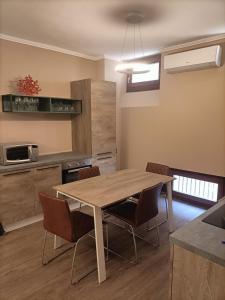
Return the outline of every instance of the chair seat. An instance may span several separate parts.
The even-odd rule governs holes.
[[[133,226],[135,225],[135,215],[137,204],[135,201],[132,201],[128,200],[118,205],[113,206],[108,209],[108,212],[112,215],[119,218]]]
[[[72,225],[74,229],[73,234],[73,242],[75,242],[84,235],[88,233],[90,231],[94,229],[94,218],[91,216],[82,212],[78,211],[72,211],[71,213],[71,217]]]
[[[160,195],[165,198],[167,197],[167,191],[165,183],[162,188],[162,190]],[[139,199],[141,193],[138,193],[134,195],[130,198]]]

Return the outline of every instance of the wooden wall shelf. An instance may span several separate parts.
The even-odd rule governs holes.
[[[18,95],[8,94],[6,95],[2,95],[2,108],[3,112],[22,113],[52,113],[57,114],[55,113],[62,114],[81,114],[82,110],[82,100],[73,99],[57,98],[38,96],[32,96]]]

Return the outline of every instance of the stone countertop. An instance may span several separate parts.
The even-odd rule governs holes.
[[[20,164],[10,165],[4,166],[0,165],[0,173],[12,172],[15,171],[33,168],[41,166],[56,164],[58,164],[75,160],[90,159],[91,157],[90,155],[86,155],[74,152],[61,152],[63,153],[59,153],[44,155],[40,155],[39,158],[37,162],[31,162]]]
[[[220,265],[225,266],[225,244],[222,244],[222,241],[225,240],[225,229],[219,228],[215,226],[209,224],[201,221],[220,207],[225,205],[225,196],[219,202],[197,218],[176,231],[170,235],[170,241],[175,244],[206,258]]]

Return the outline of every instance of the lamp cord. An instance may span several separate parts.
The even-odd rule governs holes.
[[[143,41],[142,33],[141,28],[140,22],[138,27],[139,29],[139,31],[140,41],[142,53],[143,58],[145,55]]]
[[[145,56],[145,54],[143,40],[142,34],[141,27],[140,23],[137,24],[135,22],[133,25],[133,46],[134,58],[136,58],[137,47],[136,46],[136,24],[137,26],[139,28],[137,28],[139,36],[140,46],[140,52],[142,52],[142,56]],[[121,50],[120,61],[122,61],[124,57],[126,49],[127,44],[128,34],[129,28],[131,24],[128,21],[126,24],[125,31],[122,44]],[[132,34],[132,26],[131,28],[131,36]],[[138,40],[138,37],[137,38]]]
[[[121,51],[120,62],[123,58],[126,46],[126,42],[128,29],[128,23],[126,23],[126,25],[123,41]]]
[[[135,41],[135,28],[136,24],[134,22],[134,32],[133,30],[134,38],[133,42],[134,50],[134,58],[136,58],[136,54]]]

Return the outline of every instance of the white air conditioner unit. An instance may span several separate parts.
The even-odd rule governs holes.
[[[173,73],[185,71],[196,70],[215,67],[220,67],[221,65],[221,57],[222,49],[220,45],[214,45],[216,46],[212,46],[193,50],[178,53],[164,56],[164,69],[169,73]]]

